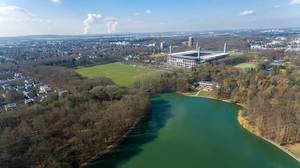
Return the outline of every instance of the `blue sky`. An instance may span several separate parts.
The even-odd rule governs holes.
[[[39,34],[99,34],[112,33],[135,32],[154,32],[177,31],[192,31],[211,30],[230,29],[263,28],[300,27],[300,0],[0,0],[0,36],[9,36]]]

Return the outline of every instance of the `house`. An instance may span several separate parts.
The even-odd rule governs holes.
[[[1,86],[4,91],[7,91],[12,90],[12,87],[8,84],[4,84]]]
[[[23,96],[28,99],[30,99],[36,97],[36,94],[34,92],[30,91],[23,91]]]
[[[39,93],[47,93],[52,90],[51,89],[48,85],[47,85],[43,85],[39,87]]]
[[[17,106],[16,103],[10,103],[12,104],[8,104],[4,106],[5,111],[10,111],[16,109]]]
[[[213,86],[213,82],[209,81],[199,81],[198,83],[200,87],[212,87]]]
[[[287,63],[283,60],[275,60],[270,64],[273,66],[285,66],[286,64]]]
[[[258,63],[257,60],[251,60],[247,63],[256,65]]]
[[[42,97],[41,95],[40,102],[43,102],[47,100],[48,96],[47,95],[43,95]]]
[[[212,91],[213,89],[213,87],[217,87],[218,89],[219,85],[218,84],[211,81],[200,81],[197,83],[198,85],[197,89],[199,90]]]
[[[28,79],[24,80],[24,82],[25,84],[29,84],[34,83],[33,79]]]
[[[61,90],[63,91],[58,91],[58,95],[59,97],[63,97],[67,95],[69,93],[68,90]]]
[[[14,79],[18,79],[22,78],[22,73],[14,73]]]
[[[25,105],[29,105],[34,103],[34,99],[30,98],[31,99],[24,99],[24,103]]]

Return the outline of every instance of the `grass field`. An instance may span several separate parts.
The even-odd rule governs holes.
[[[211,92],[202,90],[202,91],[199,92],[198,91],[197,96],[208,97],[212,97],[212,93]]]
[[[241,63],[243,64],[239,64],[234,67],[236,67],[244,70],[251,69],[256,69],[257,67],[257,65],[248,63]]]
[[[111,63],[113,64],[107,64],[84,68],[77,68],[75,71],[81,75],[88,78],[96,78],[102,76],[107,77],[113,80],[117,85],[124,86],[129,86],[132,84],[139,78],[154,74],[161,73],[162,71],[155,70],[137,67],[135,67],[131,65],[120,64],[116,63]]]

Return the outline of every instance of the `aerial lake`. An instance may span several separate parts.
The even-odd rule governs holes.
[[[140,123],[123,143],[109,154],[90,164],[88,168],[300,168],[300,164],[290,156],[271,144],[253,135],[240,127],[237,121],[237,113],[239,109],[237,105],[215,100],[193,97],[189,97],[173,93],[171,94],[159,94],[152,97],[152,111],[148,119]]]

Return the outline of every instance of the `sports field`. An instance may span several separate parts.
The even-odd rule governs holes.
[[[234,67],[236,67],[244,70],[251,69],[256,69],[257,67],[257,65],[249,63],[241,63],[243,64],[239,64]]]
[[[88,78],[96,78],[102,76],[107,77],[113,80],[117,85],[124,86],[129,86],[132,84],[139,78],[154,74],[161,73],[162,71],[155,70],[138,67],[134,67],[133,65],[128,65],[116,63],[111,63],[113,64],[107,64],[84,68],[77,68],[75,71],[81,75]]]

